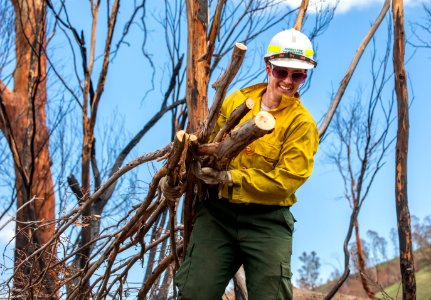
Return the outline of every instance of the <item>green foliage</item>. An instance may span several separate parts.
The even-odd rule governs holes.
[[[310,289],[313,290],[318,284],[318,280],[320,273],[319,269],[321,265],[320,260],[315,251],[313,251],[309,254],[303,252],[299,259],[303,263],[302,267],[298,271],[300,276],[297,282],[300,288]]]
[[[431,265],[422,269],[416,273],[416,285],[417,295],[416,300],[427,300],[431,299]],[[379,292],[376,296],[381,299],[402,299],[402,287],[400,282],[398,282],[385,289],[385,294]]]

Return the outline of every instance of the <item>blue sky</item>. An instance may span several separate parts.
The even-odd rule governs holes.
[[[316,251],[322,262],[322,277],[326,279],[336,265],[342,272],[343,258],[342,248],[350,216],[350,209],[343,195],[342,182],[335,168],[327,163],[325,152],[328,145],[323,142],[316,157],[315,169],[311,178],[297,193],[299,200],[292,210],[297,220],[294,238],[294,250],[292,260],[292,271],[296,280],[300,266],[299,257],[303,251],[309,252]],[[317,49],[318,67],[314,73],[311,88],[302,97],[303,102],[317,120],[321,120],[329,105],[331,92],[337,89],[361,41],[379,12],[383,1],[359,0],[357,1],[341,1],[339,8],[328,30],[316,40]],[[405,66],[413,88],[408,91],[411,100],[415,96],[410,111],[410,127],[408,195],[411,214],[422,219],[431,213],[431,207],[428,203],[427,194],[429,182],[428,170],[431,165],[431,159],[428,154],[431,147],[430,135],[428,131],[431,126],[431,119],[429,115],[431,105],[428,99],[429,79],[427,70],[431,69],[431,50],[423,49],[416,52],[415,57]],[[108,118],[115,114],[123,115],[126,134],[133,134],[158,106],[151,103],[151,99],[141,103],[142,89],[143,82],[149,80],[144,72],[147,67],[141,60],[133,59],[136,49],[129,47],[123,47],[115,63],[111,67],[105,91],[106,105],[102,105],[100,114]],[[395,151],[391,150],[386,157],[386,164],[377,177],[371,192],[359,215],[362,236],[366,237],[366,230],[374,230],[387,239],[389,254],[392,249],[389,234],[391,228],[396,228],[394,168]],[[370,52],[366,51],[363,56],[340,105],[347,104],[359,85],[367,85]],[[132,154],[130,160],[143,152],[149,152],[167,144],[169,138],[164,124],[158,124],[148,136],[146,144]],[[408,37],[410,29],[410,22],[419,21],[423,13],[418,1],[405,1],[405,22]],[[253,46],[263,50],[275,31],[271,31],[264,35]],[[13,233],[13,226],[8,226],[0,233],[0,245],[4,245]],[[384,40],[386,28],[385,20],[377,33],[378,42]],[[101,132],[106,122],[100,118],[98,125]],[[407,55],[412,52],[411,47],[407,46]],[[145,173],[148,167],[143,167]],[[115,74],[129,74],[127,76]]]
[[[294,240],[294,256],[298,257],[304,251],[316,251],[322,262],[322,275],[326,278],[332,271],[334,266],[342,270],[344,259],[342,248],[349,221],[350,211],[347,201],[343,197],[343,185],[335,167],[328,164],[324,154],[328,145],[325,140],[320,146],[313,175],[298,193],[299,201],[293,208],[294,214],[298,220]],[[383,1],[341,1],[342,12],[337,13],[328,30],[318,40],[318,67],[315,71],[311,88],[303,97],[304,104],[309,108],[316,120],[320,120],[329,105],[331,89],[336,91],[360,43],[379,12]],[[431,213],[431,207],[427,198],[427,188],[429,181],[427,173],[431,163],[431,159],[428,154],[431,146],[428,130],[431,125],[431,121],[428,114],[431,108],[429,101],[429,81],[425,72],[431,67],[431,50],[416,51],[416,56],[405,66],[412,86],[409,86],[409,100],[414,99],[410,111],[410,127],[408,173],[408,194],[410,213],[422,219]],[[396,220],[394,183],[395,173],[394,165],[395,155],[395,144],[386,156],[386,164],[377,177],[371,191],[360,212],[359,219],[362,237],[366,238],[366,230],[374,230],[387,239],[388,254],[393,255],[393,249],[389,234],[391,228],[396,228]],[[340,105],[347,104],[359,85],[366,86],[367,81],[370,52],[366,51],[363,56]],[[405,6],[405,21],[407,37],[409,35],[410,22],[420,21],[422,10],[417,4]],[[385,20],[379,29],[377,42],[384,40],[386,28]],[[295,276],[300,265],[299,260],[294,258],[292,268]],[[407,45],[406,58],[412,53],[412,48]],[[358,5],[367,2],[367,5]],[[344,5],[351,4],[349,8]]]

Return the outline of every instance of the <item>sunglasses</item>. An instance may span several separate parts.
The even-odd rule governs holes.
[[[272,76],[273,76],[277,79],[283,80],[287,78],[290,74],[291,81],[297,84],[304,82],[307,77],[307,73],[301,72],[289,72],[289,70],[285,68],[275,66],[271,64],[271,70]]]

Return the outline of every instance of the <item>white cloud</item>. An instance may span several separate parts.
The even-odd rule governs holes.
[[[369,7],[375,5],[382,6],[385,0],[340,0],[336,9],[336,13],[345,13],[355,9],[361,9]],[[335,6],[338,0],[311,0],[309,4],[308,12],[312,13],[317,11],[319,7]],[[404,0],[404,6],[413,6],[418,5],[430,0]],[[286,0],[287,5],[290,7],[297,7],[301,4],[301,0]]]
[[[0,232],[0,245],[9,243],[15,235],[15,222],[10,222],[3,228],[4,223],[8,220],[5,220],[5,222],[0,223],[0,228],[2,228],[2,230]]]

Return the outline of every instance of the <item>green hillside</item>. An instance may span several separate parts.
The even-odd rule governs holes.
[[[372,286],[375,292],[384,290],[384,293],[380,292],[376,294],[376,298],[388,300],[389,299],[402,299],[401,277],[398,258],[394,258],[371,268],[367,269],[366,273],[374,283]],[[415,251],[414,256],[415,260],[417,300],[431,300],[431,247]],[[366,297],[366,295],[363,288],[358,274],[352,274],[349,277],[340,289],[338,293],[360,297]],[[332,281],[325,284],[315,289],[323,293],[327,293],[336,282]]]
[[[431,300],[431,266],[427,266],[422,269],[416,273],[416,280],[417,300]],[[381,299],[402,299],[402,288],[400,282],[393,284],[385,289],[385,294],[381,293],[377,294],[376,296]]]

